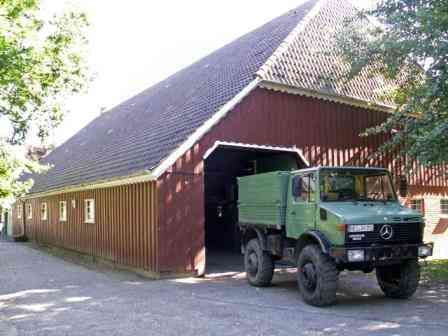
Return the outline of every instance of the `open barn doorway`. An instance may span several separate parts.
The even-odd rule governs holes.
[[[237,177],[280,170],[294,170],[305,168],[307,164],[300,151],[294,148],[286,148],[243,144],[224,142],[216,142],[214,146],[208,150],[204,157],[204,174],[205,223],[206,273],[214,273],[237,272],[243,270],[242,258],[240,251],[240,234],[238,226],[238,200]]]

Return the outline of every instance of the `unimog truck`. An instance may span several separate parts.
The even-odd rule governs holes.
[[[282,171],[248,176],[238,178],[238,219],[241,233],[245,267],[248,282],[254,286],[268,286],[272,281],[275,263],[281,260],[297,266],[297,281],[300,292],[305,302],[315,306],[323,306],[335,303],[339,271],[343,270],[371,272],[375,270],[379,285],[386,296],[393,298],[408,298],[416,292],[420,278],[419,259],[432,256],[433,244],[423,244],[424,221],[421,214],[405,207],[399,203],[389,172],[385,169],[348,167],[319,167],[291,172]]]

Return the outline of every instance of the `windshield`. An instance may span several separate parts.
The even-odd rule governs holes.
[[[325,202],[338,201],[396,201],[396,197],[389,176],[386,172],[376,171],[364,171],[338,171],[328,172],[322,171],[320,179],[320,192],[321,200]]]

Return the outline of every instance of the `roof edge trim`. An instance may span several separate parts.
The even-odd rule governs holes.
[[[366,101],[360,99],[328,93],[286,85],[281,83],[264,80],[260,82],[259,87],[270,90],[274,91],[303,96],[315,98],[332,102],[340,103],[356,107],[379,111],[387,113],[393,113],[395,110],[394,106],[378,104],[370,103]]]
[[[323,5],[323,0],[319,0],[314,6],[288,35],[286,37],[280,44],[279,46],[260,68],[257,72],[257,76],[261,77],[263,80],[265,77],[265,73],[269,71],[272,65],[276,63],[279,57],[281,57],[284,51],[286,51],[289,47],[294,41],[297,35],[301,33],[312,19],[319,13]]]
[[[206,160],[218,147],[223,146],[239,148],[256,149],[277,152],[293,153],[298,155],[301,160],[309,167],[310,165],[309,161],[305,157],[300,149],[294,146],[292,147],[285,147],[275,146],[263,145],[249,144],[233,142],[220,141],[216,141],[212,147],[207,150],[203,156],[203,159]]]
[[[75,192],[91,190],[96,189],[101,189],[125,185],[155,181],[156,179],[152,176],[150,171],[143,171],[129,176],[113,178],[105,180],[95,181],[88,183],[77,185],[69,186],[61,188],[53,189],[48,191],[28,194],[20,199],[24,200],[44,197]]]
[[[152,176],[157,179],[163,174],[184,154],[196,143],[216,125],[234,108],[258,86],[261,80],[257,77],[244,88],[233,98],[224,105],[209,119],[192,134],[176,149],[167,157],[160,162],[152,171]]]

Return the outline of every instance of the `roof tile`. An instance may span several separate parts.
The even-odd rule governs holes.
[[[357,12],[356,8],[349,1],[323,0],[317,12],[302,29],[292,33],[290,37],[292,41],[285,47],[281,48],[271,57],[275,60],[269,60],[259,71],[260,77],[266,81],[293,86],[299,88],[338,95],[380,105],[393,106],[392,98],[386,94],[385,88],[391,88],[395,86],[395,82],[386,79],[379,74],[373,75],[372,68],[365,69],[357,76],[348,82],[344,80],[349,70],[349,66],[343,61],[336,48],[336,35],[344,26],[344,21],[348,18],[353,17]]]

